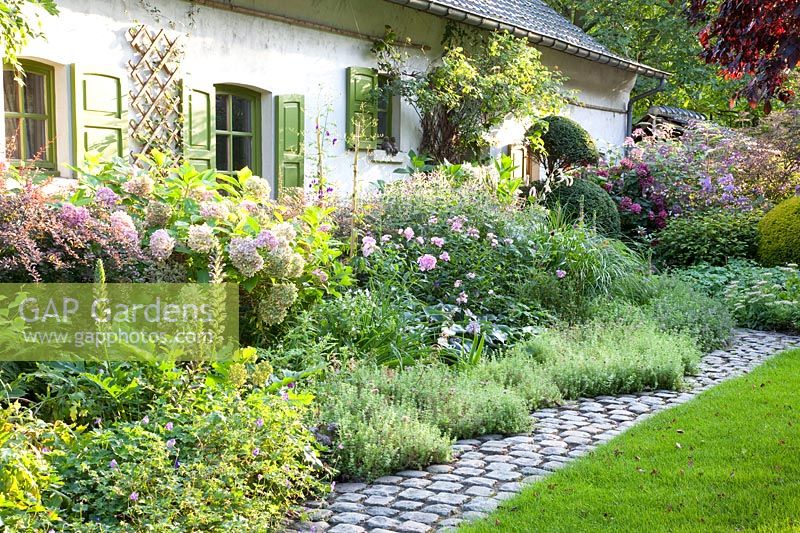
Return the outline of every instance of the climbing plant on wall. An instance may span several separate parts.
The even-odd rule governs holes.
[[[541,53],[526,42],[505,32],[486,32],[450,25],[443,40],[443,55],[425,71],[411,70],[406,52],[399,51],[397,34],[388,26],[385,36],[374,44],[373,51],[377,57],[381,72],[387,73],[391,81],[384,89],[402,96],[413,105],[421,118],[422,132],[420,151],[440,161],[459,162],[479,158],[490,143],[490,132],[511,117],[529,122],[538,117],[556,113],[566,104],[562,75],[544,66],[540,60]]]

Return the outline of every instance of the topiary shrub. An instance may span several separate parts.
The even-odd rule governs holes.
[[[759,243],[758,247],[759,257],[762,263],[767,266],[775,266],[790,263],[800,263],[800,197],[796,196],[781,203],[771,210],[758,224],[758,233]]]
[[[535,124],[526,134],[526,138],[538,138],[541,132],[541,142],[543,150],[535,150],[536,156],[545,169],[547,177],[551,179],[561,172],[572,167],[597,164],[599,155],[596,145],[587,131],[575,121],[565,117],[557,116],[548,116],[542,120],[547,126],[547,131],[542,134],[542,124]]]
[[[585,222],[597,229],[599,233],[611,236],[616,236],[620,234],[620,218],[617,208],[612,199],[598,184],[582,179],[576,179],[571,186],[561,185],[546,197],[546,204],[552,208],[559,206],[568,220],[575,221],[582,215]]]
[[[656,249],[658,259],[661,264],[672,267],[681,267],[704,263],[715,265],[723,265],[733,258],[755,258],[757,250],[757,225],[762,216],[760,211],[738,211],[720,210],[692,214],[688,216],[674,219],[658,235],[658,241]]]

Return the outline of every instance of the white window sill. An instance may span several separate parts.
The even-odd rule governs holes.
[[[408,156],[403,152],[399,152],[395,155],[391,155],[384,150],[377,149],[370,152],[370,159],[373,163],[388,164],[402,164],[406,162]]]

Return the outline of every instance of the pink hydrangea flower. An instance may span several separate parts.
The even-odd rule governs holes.
[[[567,272],[561,269],[557,269],[556,272],[556,276],[558,279],[562,279],[566,276]]]
[[[432,270],[436,267],[437,261],[436,257],[429,254],[425,254],[416,260],[420,270],[424,272]]]
[[[443,238],[439,237],[432,237],[430,240],[432,244],[440,248],[444,247],[445,241]]]
[[[415,235],[414,230],[410,227],[406,227],[402,232],[403,236],[405,237],[407,241],[409,241],[413,239]]]
[[[448,252],[444,251],[439,255],[439,259],[444,262],[449,262],[450,260],[450,256]]]
[[[641,205],[637,203],[632,203],[629,209],[632,213],[637,214],[641,213],[642,209]]]
[[[424,238],[421,236],[419,236],[415,239],[418,244],[423,245],[425,242]]]
[[[391,235],[387,234],[386,234],[381,237],[381,241],[382,243],[386,243],[390,241],[392,237]]]
[[[364,257],[368,257],[374,253],[377,249],[377,242],[373,237],[369,236],[365,236],[362,240],[362,254]]]
[[[456,216],[448,219],[448,223],[450,226],[452,231],[456,232],[460,232],[463,230],[463,226],[466,221],[466,218],[462,216]]]
[[[466,233],[467,237],[472,238],[476,238],[474,239],[480,238],[480,233],[478,229],[473,227],[469,227],[471,228],[468,228]]]

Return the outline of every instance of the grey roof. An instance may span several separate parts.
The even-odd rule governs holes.
[[[528,38],[531,43],[552,48],[573,55],[656,78],[667,78],[670,74],[615,54],[574,25],[541,0],[387,0],[391,2],[484,28],[506,30],[518,36]]]
[[[703,121],[708,119],[704,114],[691,110],[669,106],[651,106],[648,111],[649,115],[667,118],[679,123],[684,124],[694,121]]]

